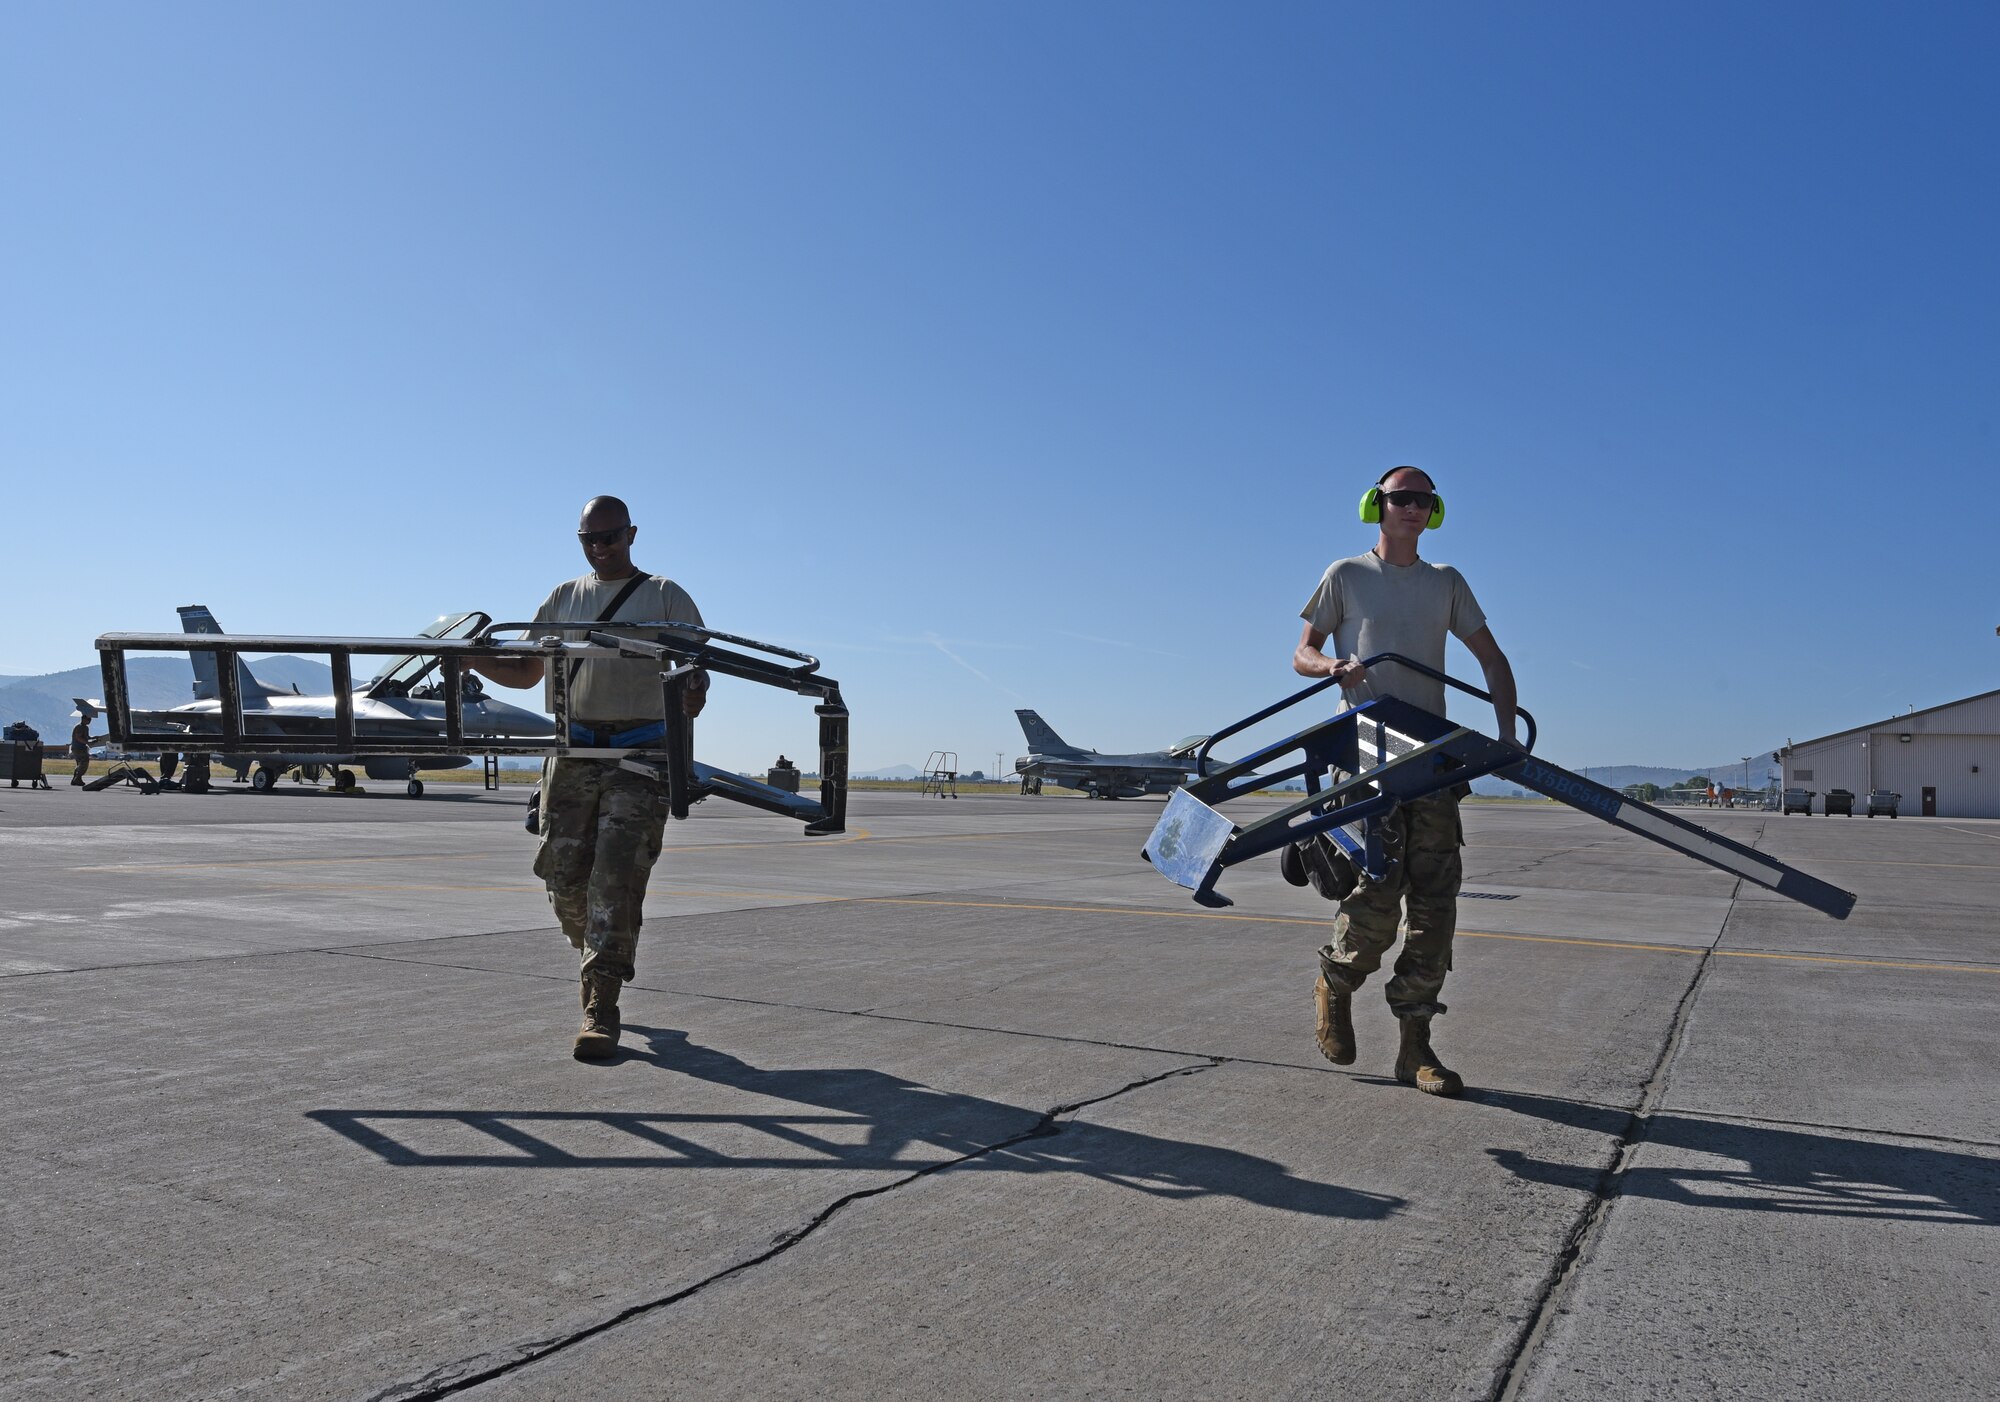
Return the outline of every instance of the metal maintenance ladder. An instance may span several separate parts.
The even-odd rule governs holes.
[[[808,654],[699,626],[664,621],[620,622],[607,628],[580,622],[490,622],[471,639],[109,632],[97,638],[110,742],[125,754],[198,752],[244,758],[266,755],[384,758],[485,752],[491,777],[500,755],[608,759],[662,784],[671,818],[686,819],[690,805],[712,795],[801,821],[808,836],[845,831],[850,716],[836,680],[819,674],[820,661]],[[682,706],[688,680],[699,669],[815,698],[820,750],[818,798],[798,795],[693,759],[693,724]],[[634,659],[658,666],[667,723],[658,739],[621,747],[578,744],[571,736],[571,665],[597,659]],[[465,663],[475,658],[535,657],[545,663],[557,733],[548,739],[467,735]],[[246,716],[235,662],[244,653],[326,654],[333,677],[334,716],[301,730],[279,731],[262,712]],[[372,656],[426,657],[437,671],[442,713],[438,732],[364,732],[356,714],[352,659]],[[207,652],[216,655],[220,694],[214,710],[175,713],[166,730],[136,725],[126,668],[129,652]],[[559,634],[588,627],[587,641],[567,641]],[[498,634],[528,633],[524,641]]]
[[[1227,765],[1212,766],[1209,753],[1216,744],[1335,685],[1331,677],[1214,734],[1197,755],[1198,778],[1173,794],[1142,852],[1155,868],[1209,907],[1233,904],[1214,889],[1225,869],[1290,844],[1325,835],[1371,880],[1386,877],[1390,860],[1381,837],[1381,821],[1398,806],[1493,774],[1841,920],[1851,912],[1856,896],[1727,838],[1535,757],[1536,726],[1528,711],[1518,711],[1529,732],[1525,748],[1517,748],[1395,698],[1373,699]],[[1306,795],[1239,826],[1219,810],[1232,799],[1303,779]],[[1383,653],[1363,660],[1364,667],[1390,661],[1490,702],[1489,694],[1397,654]]]
[[[939,750],[932,752],[925,765],[923,795],[928,796],[934,794],[939,797],[957,798],[958,756],[956,752]]]

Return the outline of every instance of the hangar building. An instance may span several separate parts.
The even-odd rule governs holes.
[[[1812,790],[1821,795],[1834,788],[1845,788],[1861,799],[1872,789],[1886,789],[1902,794],[1901,814],[1969,818],[2000,818],[2000,691],[1993,691],[1788,746],[1780,752],[1785,786]]]

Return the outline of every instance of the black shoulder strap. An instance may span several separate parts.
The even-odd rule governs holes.
[[[653,577],[642,571],[635,574],[614,596],[595,621],[601,623],[611,621],[630,597],[643,583]],[[573,660],[569,667],[568,684],[574,686],[578,670],[583,663]]]
[[[605,609],[599,615],[597,622],[607,622],[612,620],[624,604],[641,585],[652,577],[643,571],[633,576],[613,598]]]

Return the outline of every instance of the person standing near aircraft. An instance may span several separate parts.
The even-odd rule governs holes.
[[[1459,638],[1479,661],[1494,702],[1500,739],[1516,745],[1516,681],[1469,587],[1456,569],[1419,559],[1419,537],[1442,523],[1444,504],[1427,472],[1401,465],[1388,471],[1361,500],[1361,520],[1381,527],[1372,551],[1331,564],[1300,615],[1305,624],[1292,661],[1299,675],[1334,677],[1351,697],[1365,685],[1440,715],[1446,712],[1444,684],[1391,663],[1365,670],[1359,658],[1394,651],[1443,672],[1447,632]],[[1371,882],[1364,873],[1342,903],[1331,940],[1319,952],[1321,971],[1315,988],[1316,1042],[1329,1062],[1347,1066],[1357,1059],[1350,998],[1393,945],[1406,911],[1408,932],[1385,994],[1402,1032],[1394,1076],[1430,1094],[1455,1096],[1463,1090],[1462,1078],[1443,1065],[1428,1040],[1431,1019],[1447,1010],[1439,998],[1451,961],[1463,839],[1458,807],[1463,791],[1447,791],[1400,806],[1383,824],[1391,868],[1384,882]],[[1322,650],[1333,639],[1335,657]]]
[[[562,757],[547,763],[541,794],[540,846],[533,869],[544,881],[563,933],[581,955],[580,992],[584,1017],[572,1051],[579,1060],[602,1061],[614,1055],[620,1033],[619,994],[632,977],[648,875],[661,850],[666,815],[664,795],[655,781],[624,769],[614,760]],[[564,637],[581,642],[592,628],[615,624],[617,619],[701,625],[703,617],[679,584],[638,570],[630,557],[636,530],[623,501],[600,495],[585,505],[576,535],[592,571],[554,588],[535,615],[535,622],[561,624]],[[664,701],[657,662],[604,658],[571,663],[571,744],[621,748],[644,744],[664,733]],[[467,663],[502,686],[527,687],[545,679],[546,665],[538,658],[503,658]],[[700,671],[691,676],[684,703],[689,717],[699,714],[706,700],[708,676]]]
[[[90,762],[90,722],[88,717],[82,717],[73,729],[70,739],[70,754],[75,766],[71,783],[72,787],[84,785]]]

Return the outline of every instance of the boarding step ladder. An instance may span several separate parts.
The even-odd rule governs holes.
[[[1528,730],[1525,747],[1512,746],[1396,698],[1370,699],[1230,764],[1210,761],[1214,745],[1336,685],[1329,677],[1218,732],[1203,744],[1197,756],[1197,778],[1173,793],[1142,852],[1147,861],[1206,907],[1233,904],[1214,888],[1226,869],[1291,844],[1326,836],[1372,881],[1386,878],[1391,860],[1382,838],[1381,822],[1400,806],[1492,774],[1841,920],[1851,912],[1856,896],[1741,844],[1532,755],[1538,731],[1530,713],[1517,712]],[[1306,795],[1239,825],[1220,810],[1231,801],[1302,779]],[[1398,654],[1383,653],[1364,659],[1362,665],[1396,664],[1491,703],[1492,695]]]
[[[922,792],[926,797],[934,794],[940,798],[949,797],[957,800],[958,756],[956,752],[939,750],[932,752],[925,765],[923,788]]]

